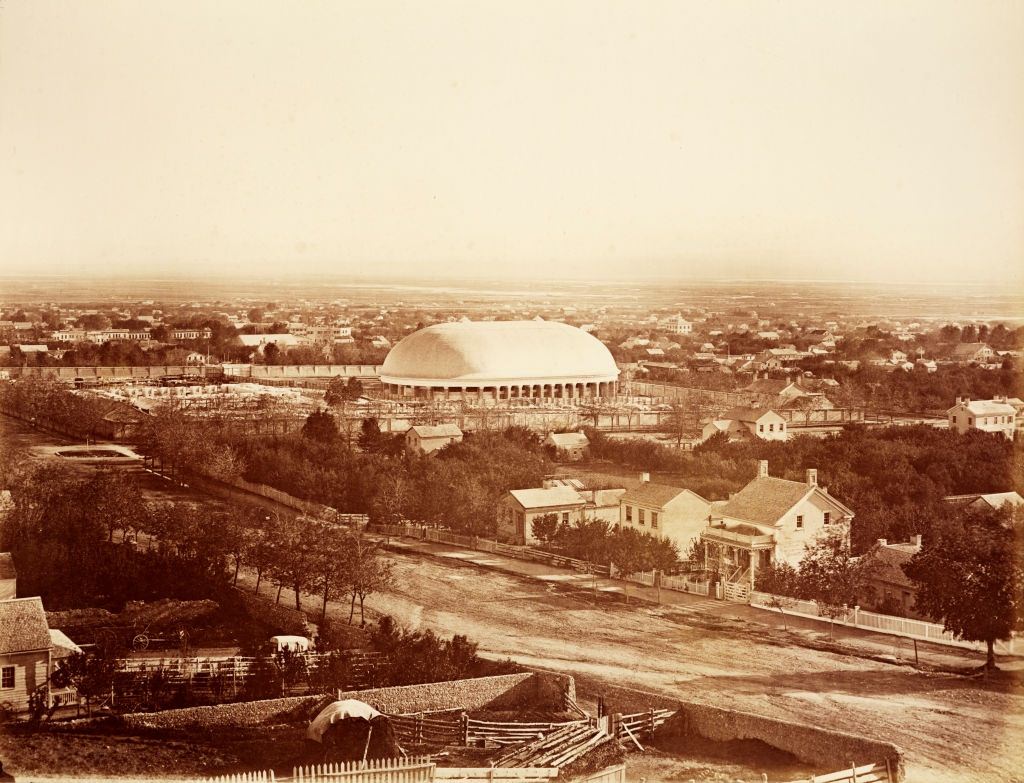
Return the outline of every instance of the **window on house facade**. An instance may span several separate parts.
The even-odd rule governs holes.
[[[638,509],[638,525],[645,525],[645,509]]]
[[[658,526],[658,520],[659,514],[656,512],[651,512],[651,527],[656,529]]]
[[[831,520],[831,517],[830,512],[827,511],[823,513],[823,523],[826,525],[830,524]]]
[[[759,426],[759,432],[764,432],[764,426],[765,425],[761,424]]]
[[[632,507],[627,505],[625,508],[625,521],[632,523]]]
[[[774,432],[774,424],[769,424],[769,430],[770,432]]]
[[[562,523],[564,524],[568,524],[569,522],[569,517],[570,515],[568,511],[564,511],[566,512],[562,512]]]
[[[799,514],[796,518],[796,528],[800,530],[803,526],[803,516]]]
[[[7,689],[13,689],[15,686],[15,666],[5,666],[0,669],[0,688]]]
[[[973,425],[974,423],[974,419],[969,417],[968,418],[968,423],[969,425]]]

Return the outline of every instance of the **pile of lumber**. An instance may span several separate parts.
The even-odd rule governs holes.
[[[494,761],[495,767],[560,767],[574,761],[599,746],[612,739],[611,735],[603,728],[586,723],[578,723],[556,730],[537,740],[508,750]]]

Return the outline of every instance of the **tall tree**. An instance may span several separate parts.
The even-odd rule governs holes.
[[[855,605],[865,579],[865,567],[862,561],[852,557],[848,537],[841,529],[833,529],[808,546],[800,563],[799,576],[801,591],[805,596],[816,601],[822,614],[830,619],[830,638],[833,632],[834,620],[844,615],[850,607]]]
[[[915,607],[962,639],[984,642],[987,649],[985,669],[995,669],[995,641],[1008,639],[1014,630],[1020,630],[1024,603],[1024,541],[1013,529],[1010,511],[970,512],[946,523],[935,537],[903,567],[904,571],[918,586]]]
[[[369,595],[389,589],[393,582],[393,570],[391,562],[385,559],[379,544],[363,535],[359,530],[349,537],[345,573],[351,598],[351,604],[349,622],[353,620],[356,599],[359,603],[361,619],[360,626],[365,626],[365,600]]]

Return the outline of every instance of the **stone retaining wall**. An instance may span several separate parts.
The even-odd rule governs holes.
[[[514,674],[445,682],[341,692],[337,695],[343,699],[359,699],[386,713],[404,713],[454,709],[473,710],[480,709],[547,708],[562,709],[565,695],[575,698],[575,686],[572,676],[556,674],[527,672]],[[323,695],[307,696],[171,710],[154,713],[137,713],[120,716],[126,728],[211,728],[223,726],[249,726],[306,720],[310,717],[308,713]]]

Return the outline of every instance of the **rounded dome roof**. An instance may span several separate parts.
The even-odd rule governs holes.
[[[593,336],[575,327],[559,322],[533,321],[487,321],[437,324],[418,331],[401,340],[387,355],[380,373],[384,383],[447,382],[475,385],[492,381],[541,381],[546,380],[615,381],[619,373],[614,360],[606,346]]]

